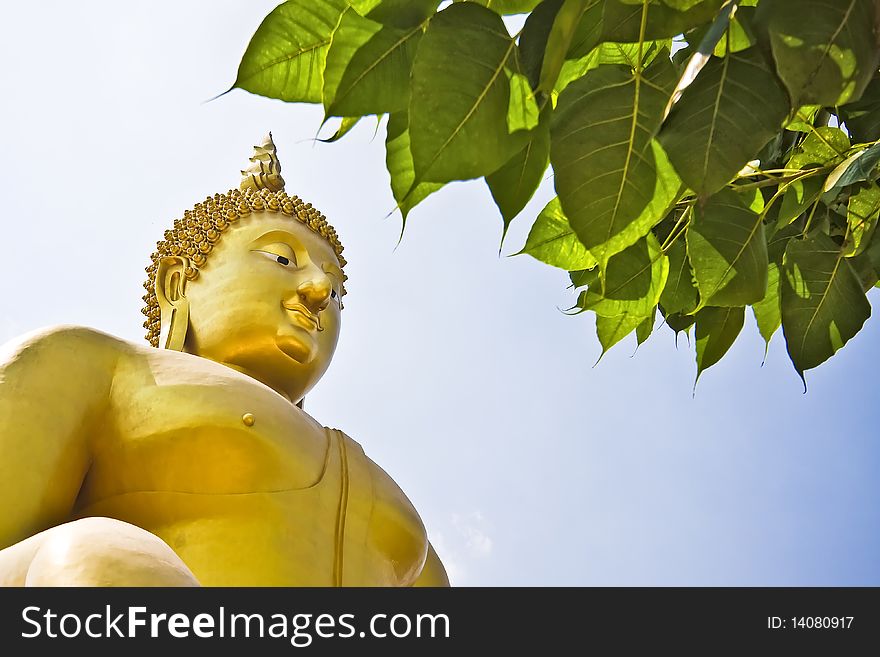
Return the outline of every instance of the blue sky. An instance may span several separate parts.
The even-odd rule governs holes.
[[[559,311],[573,302],[565,273],[513,253],[523,244],[530,220],[553,195],[549,178],[510,232],[499,258],[501,220],[482,181],[452,184],[414,210],[398,248],[399,224],[384,168],[383,127],[366,120],[337,145],[313,144],[322,111],[234,91],[213,102],[204,102],[229,87],[250,36],[275,2],[217,0],[181,3],[18,3],[6,9],[0,42],[4,102],[0,108],[0,183],[5,207],[0,256],[0,341],[50,323],[86,324],[134,341],[141,340],[140,287],[151,247],[174,218],[206,195],[235,186],[254,143],[272,129],[289,189],[323,210],[340,233],[350,264],[342,336],[334,364],[306,403],[318,421],[344,429],[402,486],[420,512],[456,585],[879,585],[878,412],[874,373],[880,340],[876,317],[831,361],[807,375],[808,394],[787,359],[781,334],[775,336],[762,368],[763,344],[751,316],[729,356],[704,374],[693,396],[694,351],[664,326],[633,356],[635,341],[619,344],[593,368],[600,352],[591,315],[568,317]]]

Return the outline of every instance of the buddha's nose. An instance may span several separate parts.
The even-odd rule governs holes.
[[[322,271],[316,271],[299,285],[296,291],[302,303],[311,311],[315,313],[319,312],[325,309],[329,303],[332,290],[332,284],[328,276]]]

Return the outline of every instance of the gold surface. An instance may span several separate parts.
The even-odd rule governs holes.
[[[187,253],[170,249],[154,258],[149,325],[161,349],[132,344],[86,327],[53,327],[0,346],[0,549],[0,585],[190,585],[373,586],[448,585],[444,569],[428,541],[420,517],[399,487],[345,433],[323,427],[296,405],[324,374],[333,355],[340,330],[343,276],[339,242],[314,213],[285,212],[276,191],[244,192],[267,206],[261,211],[248,210],[222,227],[223,239],[208,240],[210,257],[195,264]],[[245,175],[283,185],[274,149],[263,142]]]

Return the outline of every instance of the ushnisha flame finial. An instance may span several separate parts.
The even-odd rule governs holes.
[[[239,187],[242,192],[251,189],[257,192],[264,189],[275,192],[284,191],[285,182],[281,175],[281,167],[277,155],[277,150],[272,138],[271,131],[263,138],[262,144],[254,147],[254,155],[250,158],[251,166],[241,171],[242,177]]]

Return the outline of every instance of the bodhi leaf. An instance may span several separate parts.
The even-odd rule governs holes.
[[[540,2],[540,0],[470,0],[478,4],[480,4],[502,15],[506,15],[526,13],[532,11]]]
[[[636,329],[637,343],[639,346],[645,342],[650,336],[653,330],[656,319],[656,306],[649,317],[643,319],[643,320]]]
[[[675,73],[669,58],[661,55],[643,72],[634,74],[628,66],[607,65],[596,68],[568,86],[560,96],[551,126],[551,161],[555,174],[555,186],[565,213],[579,238],[604,268],[610,257],[632,245],[663,217],[678,194],[680,183],[663,150],[653,138],[675,80]]]
[[[544,0],[530,13],[525,22],[519,40],[519,47],[522,67],[532,87],[537,89],[540,79],[541,71],[550,33],[557,13],[562,6],[564,0]]]
[[[703,0],[662,0],[663,3],[670,7],[679,11],[686,11],[700,4]]]
[[[693,190],[703,195],[709,195],[720,189],[732,179],[778,131],[788,112],[788,100],[757,47],[723,57],[710,59],[692,84],[687,87],[664,124],[659,139],[682,180]]]
[[[500,169],[486,177],[486,182],[502,215],[505,234],[511,222],[530,200],[541,181],[549,161],[550,138],[549,133],[549,121],[543,121],[533,132],[525,147]]]
[[[676,345],[678,334],[683,331],[688,335],[690,328],[695,324],[695,316],[690,314],[672,313],[664,313],[664,322],[676,335]]]
[[[643,323],[649,321],[650,318],[624,313],[624,314],[608,317],[596,315],[596,333],[602,347],[602,352],[600,359],[609,349],[635,330],[639,329]]]
[[[845,250],[846,255],[858,255],[870,244],[878,222],[878,215],[880,215],[880,189],[874,181],[864,185],[849,198],[847,209],[847,219],[849,227],[850,239]]]
[[[684,240],[676,239],[668,248],[666,252],[669,260],[669,275],[660,297],[660,303],[667,313],[690,313],[697,308],[699,300],[699,294],[693,280],[693,275],[690,265]]]
[[[671,38],[686,32],[693,28],[713,20],[726,0],[702,0],[686,11],[681,11],[652,0],[647,3],[647,14],[642,35],[643,1],[636,4],[622,2],[618,0],[605,0],[589,3],[571,41],[567,57],[573,59],[585,56],[596,46],[603,42],[613,42],[630,43],[639,42],[641,36],[646,41]]]
[[[839,108],[841,112],[841,118],[845,121],[847,128],[856,142],[869,142],[880,139],[880,77],[875,76],[869,83],[859,100],[845,105]]]
[[[801,144],[796,154],[791,157],[787,165],[788,168],[808,168],[813,165],[824,166],[835,164],[843,161],[850,146],[850,139],[844,131],[836,127],[822,126],[811,131]]]
[[[819,233],[807,239],[790,241],[785,253],[781,301],[783,329],[790,357],[802,380],[804,371],[817,366],[829,358],[859,331],[870,314],[870,307],[859,279],[835,242],[825,234]]]
[[[815,104],[826,106],[840,105],[859,98],[867,84],[877,69],[878,55],[874,30],[876,21],[874,0],[775,0],[759,4],[756,19],[766,31],[778,73],[788,90],[794,105]]]
[[[764,299],[752,305],[753,312],[761,335],[765,341],[765,357],[772,336],[781,324],[781,268],[786,247],[790,240],[795,237],[800,238],[802,229],[795,225],[787,225],[776,232],[768,241],[767,249],[769,259],[767,292]]]
[[[816,202],[821,193],[823,181],[819,176],[806,176],[789,184],[784,191],[777,220],[777,227],[781,228],[789,224],[799,217],[804,211]]]
[[[745,7],[738,3],[736,11],[731,13],[725,34],[719,39],[711,53],[718,57],[724,57],[728,51],[733,52],[743,51],[755,45],[756,39],[752,26],[755,11],[755,7]],[[686,35],[688,43],[695,47],[699,46],[709,30],[710,25],[703,25],[697,27]],[[708,52],[700,48],[700,52]]]
[[[751,306],[761,335],[765,341],[765,357],[772,337],[781,324],[781,287],[779,265],[773,261],[768,266],[767,281],[767,291],[764,298]]]
[[[869,148],[855,153],[845,160],[830,173],[823,187],[824,192],[840,189],[864,181],[872,179],[874,170],[880,158],[880,144],[875,144]]]
[[[523,147],[527,138],[525,131],[510,134],[505,118],[509,109],[511,87],[505,69],[521,74],[515,46],[498,14],[473,3],[455,3],[436,15],[421,40],[412,69],[409,131],[415,172],[414,184],[475,178],[495,172]]]
[[[524,247],[519,253],[529,255],[544,263],[574,272],[593,269],[597,264],[595,259],[577,238],[570,226],[568,220],[563,213],[558,198],[554,198],[542,210],[531,229]]]
[[[876,239],[872,235],[868,244],[860,254],[847,258],[849,262],[862,284],[862,289],[866,291],[877,285],[880,280],[880,239]]]
[[[638,44],[605,43],[591,51],[589,55],[576,60],[566,60],[563,65],[554,88],[554,93],[558,95],[573,81],[581,77],[588,71],[593,69],[602,64],[625,64],[634,69],[649,66],[657,56],[668,57],[668,51],[671,46],[671,40],[663,40],[643,43],[641,49]],[[641,62],[638,61],[641,54]]]
[[[342,17],[327,55],[324,75],[323,100],[326,116],[355,116],[396,112],[406,110],[409,97],[409,79],[416,48],[422,33],[422,25],[407,29],[401,29],[383,25],[365,18],[349,8]]]
[[[433,14],[440,3],[440,0],[349,0],[349,4],[361,15],[379,23],[405,29],[413,27],[422,23]]]
[[[572,283],[571,287],[576,289],[595,284],[598,280],[598,271],[594,268],[590,269],[587,269],[569,272],[569,276]]]
[[[359,121],[363,117],[359,116],[353,117],[343,117],[338,128],[333,135],[327,138],[319,139],[317,140],[323,143],[334,143],[340,139],[352,129]]]
[[[507,128],[509,133],[520,131],[529,131],[536,127],[539,121],[540,114],[537,102],[525,74],[507,68],[505,72],[510,85],[509,102],[506,118]]]
[[[697,381],[704,371],[719,361],[727,352],[739,334],[744,323],[744,307],[705,307],[696,314],[695,330],[696,342]]]
[[[768,260],[766,239],[760,213],[763,203],[760,193],[754,194],[751,206],[747,206],[739,194],[731,190],[723,190],[701,205],[697,204],[693,219],[687,229],[687,250],[703,305],[724,306],[741,306],[758,302],[766,295]]]
[[[386,145],[386,167],[390,176],[392,192],[405,221],[409,212],[419,203],[429,195],[442,187],[443,183],[421,183],[412,188],[415,177],[410,149],[410,141],[408,127],[408,116],[406,112],[390,114],[387,126]]]
[[[626,313],[643,318],[649,316],[659,301],[661,292],[665,286],[669,271],[668,258],[664,255],[656,238],[651,232],[646,237],[615,256],[608,263],[604,283],[604,293],[597,281],[581,294],[577,304],[583,310],[593,310],[596,314],[610,317]]]
[[[808,133],[812,131],[817,114],[822,107],[818,105],[806,105],[797,109],[795,113],[794,118],[787,122],[784,126],[786,130]]]
[[[781,265],[783,261],[785,251],[789,242],[794,238],[800,238],[802,235],[803,227],[798,224],[799,222],[781,228],[770,237],[767,246],[769,261]]]
[[[277,7],[265,18],[252,38],[240,63],[236,80],[233,86],[257,94],[290,102],[321,102],[323,73],[327,52],[335,29],[348,4],[344,0],[288,0]]]
[[[576,29],[585,11],[589,6],[597,4],[597,0],[565,0],[556,13],[549,33],[543,58],[537,91],[549,94],[553,89],[555,85]]]

